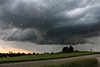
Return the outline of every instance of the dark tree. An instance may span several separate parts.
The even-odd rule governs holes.
[[[71,52],[70,51],[68,47],[64,47],[62,50],[62,52],[67,53]]]
[[[69,53],[70,51],[68,47],[66,47],[66,53]]]
[[[35,55],[35,52],[33,52],[33,55]]]
[[[28,55],[31,55],[31,53],[28,53]]]
[[[69,46],[70,53],[71,52],[75,51],[73,50],[75,49],[71,46]]]
[[[54,54],[54,52],[51,52],[51,54]]]
[[[66,53],[66,48],[65,46],[62,50],[62,52]]]

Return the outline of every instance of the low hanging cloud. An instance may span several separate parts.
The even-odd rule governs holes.
[[[10,1],[12,0],[3,1],[5,0],[0,0],[0,39],[10,41],[24,41],[36,43],[43,44],[69,44],[67,45],[73,44],[71,45],[83,44],[88,42],[90,42],[86,39],[94,37],[99,36],[100,30],[100,1],[98,0],[91,0],[91,2],[88,0],[81,1],[81,0],[60,0],[39,0],[16,0]]]

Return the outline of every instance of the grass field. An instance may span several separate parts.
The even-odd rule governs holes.
[[[61,53],[51,54],[47,54],[33,55],[28,55],[16,57],[2,58],[0,58],[0,63],[4,63],[17,62],[30,61],[44,60],[52,59],[63,58],[74,57],[78,56],[89,55],[94,54],[90,52],[75,52],[73,53]]]
[[[61,63],[53,64],[49,65],[51,64],[46,64],[39,66],[28,66],[31,67],[97,67],[98,63],[97,59],[93,58],[89,59],[91,58],[86,58],[88,59],[85,58],[83,59],[76,60],[74,61]]]

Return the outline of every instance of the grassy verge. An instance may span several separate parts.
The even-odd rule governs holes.
[[[38,66],[38,67],[97,67],[98,63],[97,59],[94,58],[80,59],[79,60],[76,60],[71,62],[64,62],[64,63],[52,64],[51,66],[50,64],[44,64],[44,65]],[[30,67],[35,67],[35,66],[30,66]],[[37,66],[36,67],[37,67]]]
[[[4,63],[17,62],[30,61],[44,60],[55,59],[62,58],[66,58],[80,56],[87,55],[91,55],[93,53],[89,52],[76,52],[72,53],[61,53],[51,54],[47,54],[33,55],[29,55],[16,57],[2,58],[0,58],[0,63]]]

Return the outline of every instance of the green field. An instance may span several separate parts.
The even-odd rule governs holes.
[[[94,54],[91,52],[75,52],[73,53],[61,53],[51,54],[47,54],[33,55],[28,55],[15,57],[1,58],[0,59],[0,63],[4,63],[17,62],[30,61],[44,60],[53,59],[63,58],[74,57],[78,56],[89,55]]]
[[[85,59],[81,59],[69,62],[60,63],[54,64],[46,64],[42,65],[38,66],[40,65],[36,66],[28,66],[31,67],[97,67],[98,63],[97,59],[93,58],[83,58]]]

